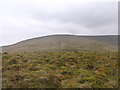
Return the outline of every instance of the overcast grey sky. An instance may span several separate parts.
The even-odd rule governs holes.
[[[0,45],[7,45],[31,38],[44,36],[48,35],[59,34],[65,34],[84,35],[105,35],[118,34],[118,4],[117,0],[90,0],[82,0],[84,1],[78,0],[1,0],[0,3],[0,20],[0,26],[2,42]]]

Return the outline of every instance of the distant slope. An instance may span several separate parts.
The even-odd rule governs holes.
[[[81,51],[85,50],[100,51],[107,50],[116,51],[117,49],[117,44],[118,40],[117,35],[115,36],[116,35],[104,36],[84,36],[68,35],[50,35],[52,36],[47,36],[35,38],[27,40],[17,43],[13,45],[5,46],[4,45],[2,49],[4,53],[5,52],[28,52],[45,51],[72,51],[76,50]]]
[[[87,36],[87,38],[98,41],[104,42],[112,45],[116,45],[117,47],[118,43],[118,36],[116,35],[110,35],[106,36],[94,36],[90,37],[92,36]]]

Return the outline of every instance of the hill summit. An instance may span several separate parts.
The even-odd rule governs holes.
[[[108,50],[112,51],[116,51],[117,50],[118,36],[116,35],[99,36],[85,36],[69,35],[49,35],[51,36],[47,36],[35,38],[22,41],[18,43],[12,45],[4,46],[2,48],[3,52],[37,52],[50,51],[54,52],[55,51],[87,51],[85,50],[90,51],[103,51],[105,50],[110,51]]]

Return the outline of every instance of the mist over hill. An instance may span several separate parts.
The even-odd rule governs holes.
[[[4,46],[2,47],[2,51],[5,52],[35,52],[39,51],[37,52],[46,51],[54,51],[52,52],[57,51],[84,51],[88,50],[86,51],[105,51],[103,50],[117,51],[118,41],[118,37],[117,35],[113,35],[97,36],[86,36],[70,35],[49,35],[51,36],[47,36],[35,38],[22,41],[12,45]]]

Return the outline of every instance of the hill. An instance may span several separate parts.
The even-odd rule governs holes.
[[[105,50],[116,51],[117,49],[117,45],[118,39],[116,35],[100,36],[84,36],[68,35],[50,35],[52,36],[47,36],[35,38],[23,41],[20,42],[12,45],[7,46],[3,46],[2,48],[3,52],[35,52],[40,51],[38,52],[45,51],[77,51],[75,50],[80,51],[85,51],[85,50],[89,51],[93,50],[91,51],[101,51]]]
[[[35,38],[23,41],[20,42],[12,45],[6,46],[3,47],[3,51],[7,53],[2,53],[2,87],[5,88],[59,88],[60,90],[63,88],[113,88],[117,88],[119,79],[118,78],[118,60],[117,43],[117,36],[85,36],[65,35],[51,35],[53,36],[48,36]]]

